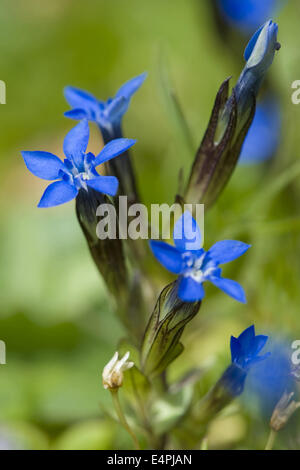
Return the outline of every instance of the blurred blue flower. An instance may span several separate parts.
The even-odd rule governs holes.
[[[246,64],[234,88],[236,100],[237,100],[239,113],[243,115],[251,108],[253,101],[253,96],[256,96],[264,76],[274,60],[275,51],[279,49],[280,45],[277,41],[278,25],[269,20],[252,36],[245,50],[244,57],[246,61]]]
[[[272,157],[275,153],[280,143],[281,131],[281,114],[279,104],[274,97],[270,96],[257,105],[255,116],[247,135],[243,145],[239,161],[239,163],[248,164],[256,163],[264,161]]]
[[[65,116],[76,120],[85,118],[89,120],[97,123],[102,133],[103,137],[105,143],[111,140],[122,136],[121,124],[123,116],[128,109],[132,96],[142,85],[146,77],[146,72],[126,82],[126,83],[120,87],[114,98],[110,98],[106,101],[98,100],[95,96],[83,90],[74,87],[68,86],[64,89],[64,94],[68,103],[73,109],[64,113]]]
[[[271,414],[275,406],[282,396],[285,391],[290,392],[294,390],[295,384],[295,380],[291,373],[292,368],[291,357],[292,351],[290,345],[290,341],[286,342],[277,338],[271,338],[268,342],[268,349],[271,354],[266,360],[260,363],[249,372],[247,383],[247,400],[251,402],[251,398],[256,397],[264,413]]]
[[[105,194],[112,195],[116,194],[118,187],[118,179],[113,176],[100,176],[96,170],[97,166],[123,153],[135,143],[135,140],[129,139],[116,139],[107,144],[96,157],[91,153],[85,153],[89,139],[89,129],[88,122],[85,118],[71,130],[65,137],[63,147],[64,153],[66,157],[63,161],[59,158],[51,153],[42,151],[25,151],[21,152],[27,167],[31,173],[40,178],[47,180],[58,180],[48,186],[45,191],[37,207],[49,207],[58,205],[69,201],[76,197],[79,190],[83,189],[87,191],[88,187]]]
[[[221,277],[222,270],[219,265],[232,261],[245,253],[250,246],[240,241],[226,240],[216,243],[206,253],[201,246],[201,234],[197,223],[189,212],[185,212],[178,220],[175,225],[173,235],[175,247],[161,241],[150,241],[150,246],[154,255],[163,266],[171,272],[179,275],[179,280],[178,297],[185,302],[192,302],[201,300],[205,294],[202,282],[209,281],[230,296],[239,301],[245,303],[246,301],[245,294],[242,287],[235,281]]]
[[[231,336],[230,346],[231,352],[232,363],[237,365],[243,369],[248,370],[252,365],[265,359],[270,355],[269,353],[259,356],[260,351],[262,350],[268,340],[268,336],[260,335],[255,336],[255,329],[254,324],[246,329],[240,334],[238,338]]]
[[[282,8],[286,0],[217,0],[217,4],[224,19],[231,25],[246,35],[253,32],[258,26],[266,21],[270,17],[276,14],[279,9]]]

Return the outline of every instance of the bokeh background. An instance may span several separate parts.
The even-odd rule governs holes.
[[[107,449],[132,447],[126,434],[105,416],[103,409],[111,406],[110,397],[101,386],[101,370],[112,355],[123,333],[103,284],[89,256],[85,241],[76,220],[73,203],[43,211],[36,207],[45,185],[26,170],[19,151],[26,149],[40,149],[62,155],[62,139],[73,123],[62,116],[68,107],[63,97],[63,86],[72,85],[86,89],[103,99],[114,94],[124,81],[144,71],[149,73],[146,83],[134,97],[124,121],[125,136],[139,139],[132,153],[141,194],[147,204],[173,201],[178,185],[178,172],[182,167],[186,175],[206,127],[216,91],[225,78],[232,75],[234,84],[243,66],[243,51],[249,36],[222,29],[215,16],[210,0],[153,0],[149,2],[137,0],[54,0],[50,2],[34,0],[2,0],[0,8],[0,77],[7,85],[7,105],[0,105],[1,124],[0,129],[0,338],[7,343],[7,365],[0,365],[0,448],[59,449]],[[291,341],[300,338],[300,183],[300,107],[291,103],[292,81],[300,79],[299,28],[300,5],[297,0],[290,0],[275,18],[279,23],[279,39],[282,44],[267,79],[280,101],[283,124],[279,148],[274,156],[266,162],[249,166],[239,166],[222,197],[205,218],[205,246],[224,238],[242,239],[253,244],[249,253],[226,270],[226,276],[238,279],[245,288],[248,298],[247,306],[240,305],[213,288],[207,288],[207,297],[198,316],[184,333],[185,352],[172,366],[171,376],[174,380],[191,367],[199,367],[204,373],[199,389],[204,393],[230,361],[229,343],[231,334],[236,336],[250,324],[255,323],[257,332],[267,334],[289,346]],[[209,448],[264,448],[268,433],[268,417],[248,394],[255,381],[250,378],[244,395],[211,425],[208,441]],[[174,109],[170,94],[170,86],[175,91],[189,129],[187,133]],[[276,445],[287,447],[300,440],[295,423],[292,434],[284,432]],[[98,135],[94,132],[91,147],[101,145]]]

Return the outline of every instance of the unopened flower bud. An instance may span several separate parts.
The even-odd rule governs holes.
[[[246,64],[229,98],[229,81],[227,80],[222,84],[218,92],[206,132],[195,157],[183,198],[186,203],[202,203],[209,207],[216,201],[228,182],[238,161],[243,144],[255,114],[256,97],[259,91],[262,81],[273,61],[276,51],[281,47],[277,41],[278,26],[270,20],[263,25],[253,36],[246,47],[244,56]]]
[[[273,430],[277,432],[283,428],[286,424],[290,418],[299,407],[300,409],[300,402],[293,401],[294,392],[290,393],[285,392],[277,404],[274,410],[270,421],[270,425]]]
[[[246,62],[244,69],[235,87],[235,92],[240,118],[243,120],[245,114],[249,113],[252,105],[253,95],[257,95],[262,81],[267,71],[270,67],[274,58],[275,52],[280,49],[280,45],[277,41],[278,25],[271,20],[269,20],[254,34],[247,47],[244,55]]]
[[[134,366],[134,363],[128,360],[130,352],[128,352],[124,355],[122,359],[118,359],[119,356],[117,351],[112,358],[104,368],[102,373],[103,385],[105,389],[113,390],[117,389],[123,385],[123,372],[129,369]]]

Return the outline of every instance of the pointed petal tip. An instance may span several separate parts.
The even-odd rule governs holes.
[[[133,139],[120,138],[118,139],[114,139],[107,143],[96,157],[94,161],[94,165],[95,167],[103,163],[124,153],[137,142]]]
[[[129,139],[125,139],[127,140],[129,145],[132,146],[136,144],[137,143],[137,139],[133,139],[127,138]]]
[[[254,339],[255,335],[255,328],[254,324],[245,329],[239,336],[239,340],[242,340],[246,338],[253,337]]]
[[[148,72],[146,71],[145,71],[138,76],[141,78],[144,82],[145,80],[148,76]]]
[[[148,72],[145,71],[143,72],[132,79],[133,80],[139,80],[139,86],[141,86],[146,79],[148,75]]]
[[[245,305],[246,303],[247,305],[247,300],[244,290],[243,290],[240,296],[240,298],[236,298],[236,300]]]
[[[79,191],[72,185],[62,180],[60,181],[56,181],[48,186],[45,190],[38,205],[39,208],[44,208],[57,206],[65,203],[70,201],[76,197]]]
[[[55,207],[53,206],[47,205],[44,203],[43,202],[43,196],[37,205],[37,208],[44,208]]]
[[[66,85],[63,89],[63,93],[64,95],[73,88],[71,85]]]
[[[259,347],[257,353],[261,351],[261,349],[263,349],[267,342],[269,337],[266,335],[258,335],[255,337],[256,339],[257,344],[259,344]]]
[[[232,240],[224,240],[215,243],[208,251],[210,257],[215,260],[219,265],[224,264],[233,261],[243,255],[249,249],[250,245],[240,241]]]

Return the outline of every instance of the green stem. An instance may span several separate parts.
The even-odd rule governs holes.
[[[265,449],[266,450],[272,450],[274,445],[277,434],[277,432],[272,429],[271,428],[267,443]]]
[[[111,392],[113,402],[115,409],[116,412],[120,421],[123,426],[133,439],[136,450],[141,450],[138,440],[135,434],[129,425],[122,410],[122,408],[120,402],[118,393],[118,389],[114,389],[116,390],[110,390]]]

